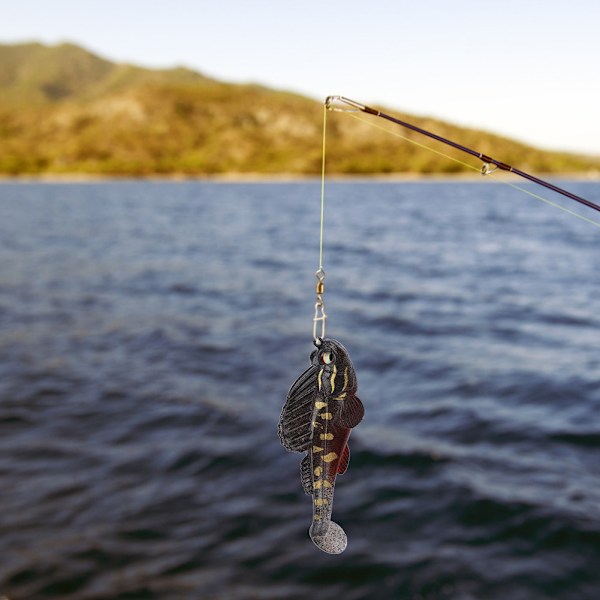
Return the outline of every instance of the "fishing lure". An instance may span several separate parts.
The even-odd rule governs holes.
[[[355,371],[347,351],[341,343],[334,339],[315,339],[316,350],[310,355],[311,365],[291,386],[279,420],[279,435],[282,445],[290,451],[307,452],[301,463],[301,480],[304,491],[313,498],[313,519],[308,533],[315,545],[325,552],[332,554],[338,554],[344,551],[347,545],[347,536],[341,526],[331,520],[333,499],[336,477],[346,472],[350,457],[348,442],[351,430],[359,424],[365,414],[363,404],[356,395],[357,383]]]

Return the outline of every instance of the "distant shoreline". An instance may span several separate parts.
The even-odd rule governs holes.
[[[12,175],[0,174],[0,183],[94,183],[117,182],[203,182],[226,183],[285,183],[320,182],[321,177],[317,175],[302,175],[285,173],[279,174],[237,173],[192,176],[179,174],[165,175],[109,175],[70,173],[40,173],[42,174]],[[501,172],[486,177],[474,172],[455,174],[421,174],[417,173],[369,174],[336,174],[326,175],[326,181],[332,183],[355,183],[382,182],[397,183],[440,182],[479,182],[484,180],[500,182],[515,178],[507,173]],[[600,182],[600,173],[578,173],[535,173],[539,178],[583,182]]]
[[[313,181],[322,173],[323,101],[287,91],[256,84],[219,81],[187,68],[150,68],[113,62],[72,43],[49,45],[33,41],[0,45],[0,66],[9,76],[0,78],[0,179],[13,181],[84,182],[113,180],[251,182]],[[527,172],[552,173],[551,178],[564,178],[570,172],[578,179],[592,180],[600,178],[600,155],[538,148],[501,134],[455,124],[432,116],[409,114],[400,109],[390,109],[410,126],[404,136],[391,124],[381,127],[367,118],[356,120],[333,115],[327,135],[327,172],[329,181],[376,181],[399,182],[480,180],[481,160],[501,155],[504,164],[521,165]],[[420,131],[434,137],[425,143],[412,138]],[[437,144],[444,140],[458,140],[442,151]],[[471,158],[465,163],[464,149]]]

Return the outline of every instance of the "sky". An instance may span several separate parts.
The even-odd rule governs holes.
[[[16,2],[1,0],[0,44],[34,40],[49,43],[72,41],[106,58],[151,67],[187,66],[217,79],[235,83],[253,82],[310,96],[320,103],[329,95],[340,94],[364,103],[419,115],[440,118],[459,125],[480,128],[544,148],[600,155],[600,2],[596,0],[504,0],[498,3],[467,0],[302,0],[173,0],[153,3],[146,0],[20,0]]]

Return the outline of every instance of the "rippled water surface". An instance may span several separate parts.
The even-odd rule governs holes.
[[[336,183],[327,187],[325,257],[328,334],[341,340],[351,352],[367,414],[351,438],[352,458],[348,472],[338,479],[333,517],[348,531],[349,547],[341,556],[324,555],[307,538],[312,506],[300,487],[299,455],[283,451],[276,434],[277,420],[290,383],[308,366],[318,249],[319,184],[118,183],[90,184],[0,184],[0,594],[15,599],[186,598],[208,600],[297,599],[523,600],[600,598],[600,360],[599,230],[505,186],[489,183]],[[566,182],[568,189],[599,202],[599,184]]]

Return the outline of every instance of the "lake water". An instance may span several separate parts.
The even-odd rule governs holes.
[[[275,599],[543,600],[597,600],[600,596],[600,298],[598,287],[600,230],[510,188],[484,183],[332,183],[327,186],[325,249],[327,333],[347,346],[353,360],[367,416],[351,436],[352,459],[347,473],[338,479],[333,515],[349,535],[348,550],[338,557],[321,553],[308,538],[312,503],[300,488],[299,454],[285,452],[277,438],[277,421],[289,386],[308,365],[311,344],[315,270],[318,266],[319,183],[236,184],[127,182],[83,184],[1,183],[0,187],[0,594],[9,598],[266,600]],[[562,182],[569,190],[599,202],[600,183]]]

